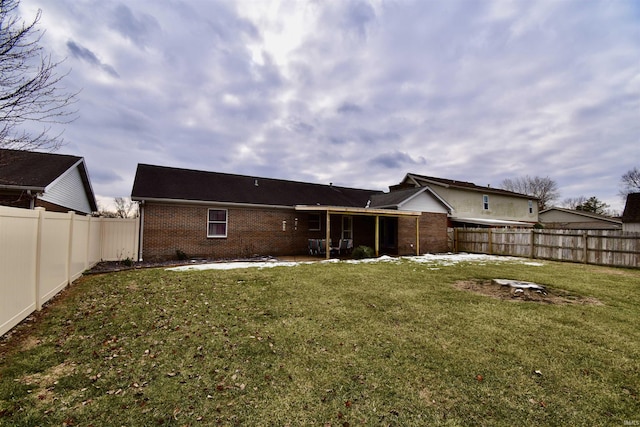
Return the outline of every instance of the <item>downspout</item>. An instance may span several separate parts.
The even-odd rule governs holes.
[[[34,196],[31,191],[32,190],[26,190],[27,194],[30,200],[29,203],[29,209],[32,210],[35,208],[35,200],[37,197],[37,192]]]
[[[143,261],[142,255],[143,251],[143,239],[144,217],[144,200],[142,200],[139,204],[139,233],[138,240],[139,244],[138,253],[138,260],[139,262]]]

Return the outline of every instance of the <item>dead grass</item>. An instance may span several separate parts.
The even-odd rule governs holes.
[[[638,419],[640,384],[640,330],[640,272],[570,264],[548,263],[537,267],[516,262],[444,264],[403,262],[370,264],[316,264],[282,268],[177,273],[158,269],[138,270],[84,277],[39,315],[0,343],[0,425],[162,425],[166,426],[243,425],[399,425],[618,425]],[[462,283],[478,285],[497,276],[542,283],[557,292],[558,303],[513,302],[455,288]]]

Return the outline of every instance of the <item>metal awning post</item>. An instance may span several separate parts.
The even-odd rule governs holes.
[[[325,244],[326,260],[330,259],[330,213],[328,209],[326,212],[326,235]]]
[[[377,214],[375,217],[375,256],[378,257],[379,255],[379,217]]]
[[[420,217],[416,217],[416,256],[419,256],[420,254],[420,238],[419,227]]]

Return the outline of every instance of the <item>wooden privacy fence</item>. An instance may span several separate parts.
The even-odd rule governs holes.
[[[42,208],[27,210],[0,206],[0,336],[7,332],[35,310],[40,310],[43,304],[76,279],[85,271],[101,260],[110,261],[129,259],[136,260],[138,248],[139,219],[109,219],[77,215],[73,212],[65,213],[48,212]]]
[[[548,230],[526,229],[497,229],[485,228],[469,229],[455,228],[454,233],[454,251],[504,255],[593,264],[623,267],[640,267],[639,257],[640,253],[640,233],[627,233],[617,230]]]

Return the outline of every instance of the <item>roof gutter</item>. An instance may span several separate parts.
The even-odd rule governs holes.
[[[25,191],[23,190],[29,191],[42,192],[46,191],[44,187],[23,186],[17,185],[12,185],[0,184],[0,189],[13,190],[18,190]]]
[[[206,206],[212,206],[210,205],[244,208],[262,208],[285,209],[294,209],[294,206],[279,205],[257,204],[248,203],[228,202],[215,201],[197,200],[176,199],[164,198],[156,198],[138,197],[132,196],[130,200],[141,202],[176,204],[184,204]]]
[[[294,210],[301,211],[322,211],[332,213],[351,215],[380,216],[400,217],[401,216],[421,216],[423,212],[413,211],[405,211],[389,209],[369,208],[346,207],[336,206],[310,205],[296,205]]]

